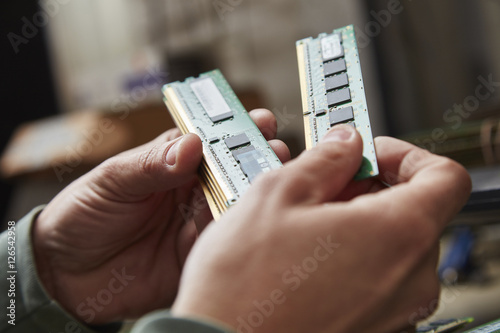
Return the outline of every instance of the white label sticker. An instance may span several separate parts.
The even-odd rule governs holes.
[[[191,83],[190,86],[196,96],[202,105],[209,117],[214,121],[218,119],[225,114],[232,113],[230,107],[226,102],[220,91],[215,84],[215,82],[209,77],[197,80]]]
[[[326,61],[327,60],[334,59],[339,57],[343,55],[343,50],[341,44],[341,35],[339,34],[334,34],[329,36],[322,38],[321,42],[323,59]]]

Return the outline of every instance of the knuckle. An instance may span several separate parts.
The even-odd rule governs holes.
[[[308,162],[303,164],[303,170],[307,172],[308,171],[313,172],[319,167],[328,167],[334,163],[338,163],[340,159],[345,157],[337,150],[323,149],[309,152],[311,154],[304,153],[304,159]]]
[[[102,174],[105,179],[108,178],[113,178],[114,175],[118,172],[119,172],[121,162],[120,161],[121,156],[120,155],[116,155],[116,156],[110,158],[106,160],[99,165],[97,169]]]
[[[282,169],[280,170],[274,170],[266,173],[258,177],[252,186],[250,190],[259,192],[259,198],[265,198],[265,202],[271,202],[275,205],[280,205],[291,200],[293,201],[296,196],[306,191],[297,191],[297,188],[303,188],[304,181],[302,181],[303,177],[296,177],[295,173],[291,176],[290,172],[283,172],[286,171]]]
[[[443,173],[452,177],[453,181],[452,183],[459,188],[464,190],[464,192],[470,193],[472,186],[471,178],[469,174],[463,166],[457,162],[445,157],[440,157],[440,161],[439,166],[442,169]]]
[[[418,170],[422,164],[436,156],[432,154],[428,151],[417,147],[413,147],[403,158],[400,168],[399,172],[402,181],[406,181],[412,178],[412,176],[415,172],[415,170]]]
[[[144,151],[139,154],[137,162],[139,167],[139,171],[143,174],[147,175],[152,174],[156,171],[157,167],[156,161],[156,157],[160,151],[160,147],[158,145],[154,145],[154,146],[145,151]]]
[[[84,177],[88,176],[91,180],[92,188],[108,188],[112,184],[117,184],[119,181],[119,176],[123,167],[123,159],[121,155],[117,155],[106,160],[92,170],[86,175]]]
[[[302,153],[298,160],[293,162],[288,165],[288,171],[293,174],[294,183],[301,183],[311,181],[311,177],[318,177],[318,174],[324,175],[328,173],[336,174],[335,170],[341,170],[345,169],[345,164],[350,157],[338,150],[326,149],[321,149],[319,146],[313,149]]]
[[[281,202],[295,202],[302,201],[306,198],[311,198],[315,197],[314,191],[319,191],[318,187],[314,186],[314,173],[311,173],[306,170],[297,171],[296,169],[289,168],[291,169],[284,169],[272,171],[268,173],[260,180],[260,184],[259,186],[264,193],[268,196],[273,195],[271,196]]]

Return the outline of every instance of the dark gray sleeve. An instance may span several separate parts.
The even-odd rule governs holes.
[[[171,316],[167,310],[154,312],[143,317],[136,323],[130,333],[207,333],[233,333],[233,331],[211,322],[196,319],[182,318],[178,318]]]
[[[56,301],[50,299],[43,287],[38,277],[34,261],[31,243],[31,227],[33,222],[45,206],[38,206],[14,225],[14,222],[9,222],[7,230],[0,235],[0,290],[1,294],[0,301],[0,308],[4,309],[0,318],[0,332],[17,333],[35,332],[40,333],[78,333],[117,332],[122,324],[114,324],[92,329],[80,323],[63,309]]]
[[[113,333],[118,332],[122,325],[117,323],[91,328],[81,323],[64,310],[56,301],[51,299],[40,282],[35,265],[31,243],[31,225],[45,206],[39,206],[16,223],[10,222],[7,230],[0,235],[0,290],[2,294],[0,298],[0,307],[7,310],[6,315],[0,316],[0,333],[24,333],[28,332],[47,333]],[[183,318],[172,317],[167,311],[159,311],[147,315],[137,322],[131,333],[232,333],[211,323]]]

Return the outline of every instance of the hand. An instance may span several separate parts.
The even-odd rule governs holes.
[[[133,317],[137,317],[152,310],[170,306],[176,296],[181,272],[186,258],[199,233],[212,218],[197,179],[196,174],[202,158],[202,143],[196,135],[190,134],[180,137],[180,132],[174,128],[151,142],[111,158],[73,183],[52,200],[39,216],[33,228],[33,243],[38,271],[44,285],[52,297],[77,318],[91,324],[101,324]],[[272,140],[276,134],[276,120],[269,110],[255,110],[249,113],[282,161],[290,159],[288,149],[281,141]],[[191,208],[192,218],[185,219]]]
[[[206,318],[220,322],[240,332],[392,332],[416,324],[418,307],[429,307],[438,297],[439,286],[436,274],[439,236],[446,224],[466,202],[471,188],[470,179],[464,168],[449,159],[436,156],[412,145],[392,138],[377,138],[376,145],[381,177],[360,182],[350,182],[360,165],[362,157],[362,142],[358,133],[348,125],[333,127],[319,145],[282,168],[260,176],[235,207],[228,211],[217,224],[209,225],[195,245],[186,263],[178,296],[172,309],[174,315]],[[388,189],[381,181],[393,185]]]

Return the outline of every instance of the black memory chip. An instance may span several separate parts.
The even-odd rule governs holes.
[[[236,161],[240,162],[239,155],[244,154],[251,151],[255,150],[255,147],[251,145],[246,147],[245,147],[235,150],[232,151],[232,154]]]
[[[245,133],[242,133],[228,138],[224,140],[225,143],[229,149],[233,149],[250,143],[250,141],[248,137]]]
[[[208,139],[211,144],[215,143],[219,141],[219,138],[215,136],[216,137],[212,137]]]
[[[236,160],[240,163],[240,167],[243,172],[249,179],[250,183],[254,180],[257,175],[264,171],[269,170],[269,164],[267,160],[263,154],[253,146],[251,145],[233,151],[233,155]]]
[[[316,110],[315,111],[315,115],[318,116],[326,114],[327,110],[323,109],[318,109]]]
[[[328,91],[340,88],[349,85],[349,82],[348,77],[346,73],[341,74],[329,77],[328,76],[325,80],[325,86],[327,91]]]
[[[333,125],[341,123],[352,120],[354,119],[353,108],[354,107],[350,106],[348,107],[347,107],[331,111],[329,116],[330,118],[330,125],[333,126]]]
[[[350,89],[348,88],[338,90],[334,91],[327,94],[327,102],[329,107],[335,106],[346,102],[351,101],[351,96]]]
[[[328,62],[324,64],[324,75],[327,76],[335,74],[346,71],[347,69],[345,59],[341,59],[337,61]]]

